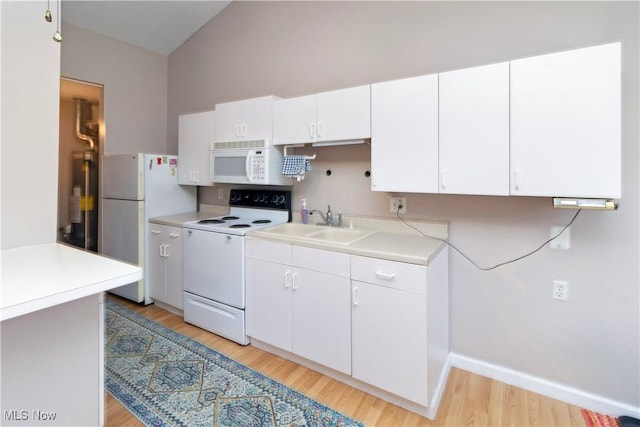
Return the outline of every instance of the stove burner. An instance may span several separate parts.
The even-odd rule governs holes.
[[[226,222],[222,219],[204,219],[197,222],[200,224],[220,224]]]
[[[266,219],[258,219],[260,220],[255,220],[251,223],[256,224],[263,224],[270,223],[273,221]]]
[[[240,219],[239,217],[235,216],[225,216],[220,219],[225,220],[236,220]]]
[[[248,224],[232,224],[234,225],[230,225],[229,228],[248,228],[252,226]]]

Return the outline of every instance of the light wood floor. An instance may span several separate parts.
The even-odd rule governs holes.
[[[458,369],[452,368],[436,419],[432,421],[282,358],[250,346],[242,346],[186,323],[181,318],[154,305],[140,306],[110,294],[109,298],[157,322],[194,339],[299,391],[369,426],[553,426],[586,426],[580,408]],[[105,392],[105,427],[144,426],[113,398]]]

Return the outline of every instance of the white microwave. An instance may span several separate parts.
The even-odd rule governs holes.
[[[275,185],[291,185],[291,178],[282,175],[283,155],[277,148],[240,148],[218,149],[211,149],[211,181],[221,183],[246,184]]]

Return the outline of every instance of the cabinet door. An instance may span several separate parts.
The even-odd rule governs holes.
[[[293,344],[293,352],[308,359],[349,375],[351,371],[350,290],[350,279],[314,271],[301,269],[296,269],[292,276],[293,310],[292,334]]]
[[[438,193],[438,75],[429,75],[375,84],[371,85],[371,159],[373,175],[372,184],[372,191],[388,191],[430,193]]]
[[[253,258],[246,258],[246,311],[245,309],[247,335],[267,343],[288,351],[292,350],[291,330],[292,332],[291,285],[292,270],[289,266]]]
[[[148,279],[149,283],[150,297],[165,302],[166,300],[166,260],[164,254],[164,238],[166,231],[166,226],[153,223],[149,223],[147,238],[148,249],[149,253],[147,269],[148,271]]]
[[[509,62],[443,73],[439,74],[439,192],[453,194],[509,195]]]
[[[215,138],[215,111],[209,111],[200,113],[184,115],[179,116],[179,155],[178,174],[179,184],[188,185],[210,186],[214,184],[210,182],[210,162],[209,160],[211,145]]]
[[[266,140],[270,141],[273,137],[272,127],[273,125],[273,108],[274,96],[265,96],[267,97],[253,98],[242,102],[242,120],[241,125],[242,139],[251,140]]]
[[[241,108],[241,101],[235,101],[221,104],[216,104],[215,109],[215,142],[226,142],[240,140]]]
[[[511,61],[511,195],[544,196],[603,197],[619,198],[621,194],[621,56],[620,43],[605,45]]]
[[[279,145],[315,142],[316,122],[316,94],[307,96],[278,100],[274,102],[273,109],[273,145]]]
[[[356,87],[317,94],[317,130],[318,141],[335,141],[371,138],[371,118],[370,85]]]
[[[179,227],[167,227],[165,238],[166,246],[165,252],[166,268],[166,298],[165,302],[180,309],[183,309],[184,296],[183,281],[182,276],[183,272],[182,255],[182,235],[183,229]]]
[[[356,281],[352,281],[352,373],[353,377],[425,406],[429,400],[427,385],[427,338],[426,295]]]

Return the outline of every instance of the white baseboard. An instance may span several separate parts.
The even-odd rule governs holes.
[[[581,390],[497,365],[492,364],[465,356],[451,353],[451,366],[499,381],[507,384],[512,385],[584,408],[615,417],[626,415],[640,418],[640,408]]]

